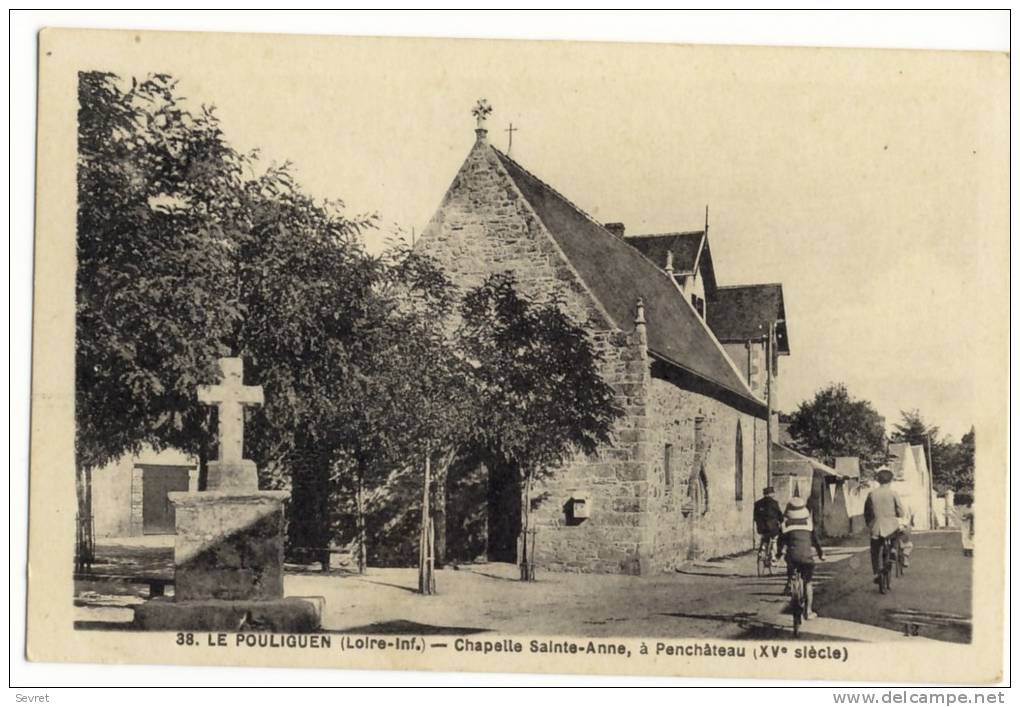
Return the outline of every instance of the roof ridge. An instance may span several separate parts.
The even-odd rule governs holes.
[[[753,283],[745,284],[723,285],[717,285],[716,289],[734,289],[741,288],[764,287],[777,287],[782,288],[783,284],[780,282],[769,282],[767,283]]]
[[[604,225],[565,196],[551,185],[540,178],[508,155],[490,144],[489,147],[499,155],[512,163],[519,169],[527,174],[557,196],[585,218],[601,228],[612,237],[617,238],[615,235],[606,229]]]
[[[710,366],[703,370],[694,369],[680,364],[667,353],[659,353],[656,346],[650,343],[647,347],[649,351],[680,367],[763,408],[767,402],[757,396],[744,379],[712,330],[696,311],[693,305],[682,293],[677,297],[678,284],[667,272],[632,243],[628,243],[626,239],[617,237],[589,214],[557,190],[497,148],[488,145],[500,161],[504,170],[510,169],[515,170],[567,207],[566,213],[572,213],[578,218],[597,229],[592,235],[602,232],[606,243],[620,244],[621,252],[652,269],[649,281],[661,282],[668,290],[670,295],[668,308],[676,307],[687,314],[693,323],[706,337],[706,355],[710,350],[718,357],[720,369],[712,372]],[[557,241],[543,215],[535,213],[545,229]],[[732,379],[732,387],[719,376],[724,370]],[[594,299],[605,309],[607,304],[600,300],[600,295],[593,292]],[[580,272],[577,277],[590,289],[591,285]],[[617,328],[625,328],[626,323],[614,323]],[[515,183],[517,179],[513,174],[509,174],[511,181]],[[628,312],[635,304],[631,302],[627,304]],[[566,260],[570,264],[570,256],[564,253]],[[524,193],[525,202],[530,198]],[[518,190],[523,188],[517,184]],[[614,322],[610,315],[609,321]]]
[[[799,458],[810,463],[816,464],[830,470],[835,471],[835,469],[824,462],[807,454],[802,453],[783,443],[773,440],[772,443]]]
[[[690,235],[702,235],[706,232],[702,228],[701,230],[683,231],[660,232],[656,233],[647,233],[631,234],[623,236],[625,239],[636,238],[647,238],[670,237]]]
[[[519,169],[534,179],[562,200],[581,215],[602,229],[606,234],[615,239],[625,242],[626,238],[620,239],[599,222],[564,195],[511,157],[490,144],[491,149],[510,162]],[[627,244],[644,260],[650,264],[660,273],[671,280],[665,270],[640,250],[631,245]]]

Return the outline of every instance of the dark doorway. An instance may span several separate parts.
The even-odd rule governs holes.
[[[521,502],[518,475],[516,467],[503,463],[491,462],[486,464],[488,468],[488,495],[487,502],[488,512],[487,553],[489,561],[504,562],[517,562],[517,544],[521,529]]]
[[[147,465],[142,467],[143,495],[143,534],[171,534],[175,532],[175,520],[173,508],[167,497],[168,492],[189,491],[189,467],[175,466],[161,466]]]

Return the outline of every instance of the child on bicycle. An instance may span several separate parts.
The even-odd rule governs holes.
[[[786,508],[778,544],[777,558],[781,557],[786,550],[788,584],[795,572],[800,574],[804,584],[804,620],[816,618],[818,613],[814,612],[812,582],[815,563],[813,550],[817,552],[818,559],[824,559],[823,551],[814,528],[812,518],[804,499],[794,495],[789,502]]]

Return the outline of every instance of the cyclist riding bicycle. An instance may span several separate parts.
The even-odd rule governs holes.
[[[758,551],[763,551],[772,539],[776,538],[780,535],[783,518],[783,512],[779,504],[774,497],[774,487],[768,486],[762,490],[763,497],[754,503],[753,516],[757,531],[761,538]]]
[[[864,506],[864,517],[871,534],[870,547],[874,582],[881,585],[882,561],[882,550],[884,542],[888,538],[895,540],[900,531],[901,520],[906,518],[905,507],[899,496],[892,487],[893,474],[888,467],[881,467],[877,472],[877,479],[880,486],[870,491]]]
[[[804,584],[804,620],[816,618],[818,614],[813,611],[813,587],[812,583],[815,561],[812,550],[816,551],[819,559],[824,559],[823,551],[814,528],[811,513],[807,508],[805,499],[796,496],[790,499],[785,512],[779,540],[777,557],[781,557],[785,548],[787,560],[787,580],[789,585],[795,572],[800,574]]]

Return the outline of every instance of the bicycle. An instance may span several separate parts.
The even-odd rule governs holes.
[[[880,594],[885,594],[892,589],[892,579],[894,572],[894,564],[899,568],[895,571],[902,571],[899,567],[899,562],[896,558],[896,553],[893,536],[888,536],[883,538],[880,560],[879,588]]]
[[[791,596],[790,597],[790,610],[792,614],[793,624],[793,633],[794,637],[798,637],[801,623],[807,612],[807,608],[805,602],[805,584],[799,570],[793,572],[793,576],[790,583]]]
[[[758,578],[766,575],[772,576],[775,562],[776,538],[771,536],[759,543],[756,564]]]

